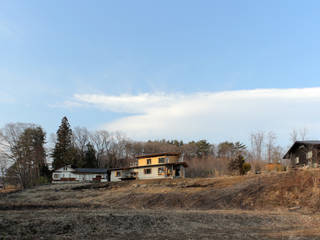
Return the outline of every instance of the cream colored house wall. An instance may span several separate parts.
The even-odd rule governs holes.
[[[159,167],[154,167],[150,166],[152,167],[140,168],[136,169],[136,170],[138,173],[138,179],[159,179],[168,178],[172,178],[172,176],[168,176],[164,174],[160,175],[158,173],[158,168],[161,168]],[[149,174],[145,174],[145,169],[151,169],[151,173]]]
[[[121,181],[122,174],[122,170],[112,170],[110,174],[110,181],[113,182]],[[118,178],[116,175],[116,172],[120,172],[121,174]]]
[[[153,157],[139,158],[138,161],[138,166],[147,166],[159,164],[161,164],[163,163],[159,163],[159,158],[165,158],[164,164],[165,163],[177,163],[179,159],[179,157],[177,156],[156,156],[158,157]],[[147,164],[147,160],[150,159],[151,159],[151,164]]]

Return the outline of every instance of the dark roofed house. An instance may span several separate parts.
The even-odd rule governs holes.
[[[299,167],[297,166],[304,167],[302,166],[316,167],[320,166],[320,141],[318,140],[310,140],[308,141],[297,141],[293,144],[285,155],[284,155],[283,159],[290,159],[291,165],[293,167]]]

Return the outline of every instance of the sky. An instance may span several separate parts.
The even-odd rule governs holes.
[[[319,107],[320,97],[319,65],[320,41],[320,1],[270,0],[260,1],[252,0],[200,1],[174,0],[149,1],[65,0],[50,1],[32,0],[25,1],[3,0],[0,4],[0,128],[11,122],[29,122],[41,125],[48,134],[56,132],[63,116],[67,116],[72,127],[81,126],[93,130],[121,131],[133,140],[163,139],[177,139],[186,141],[204,139],[214,143],[226,140],[248,143],[250,134],[259,131],[274,131],[281,145],[288,145],[290,132],[294,129],[308,128],[308,139],[320,139]]]

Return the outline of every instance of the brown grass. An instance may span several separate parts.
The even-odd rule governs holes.
[[[16,191],[20,190],[20,188],[16,186],[12,185],[8,185],[4,188],[1,188],[0,190],[0,194],[8,193],[12,192],[16,192]]]
[[[26,210],[14,211],[0,211],[0,229],[1,239],[218,239],[306,239],[319,239],[319,215],[307,216],[295,213],[262,211],[260,212],[252,211],[226,210],[198,211],[200,210],[188,211],[183,210],[175,211],[137,210],[87,209],[83,208],[81,209],[60,210],[58,209],[34,210],[30,211]],[[310,224],[313,220],[315,224]]]
[[[233,209],[272,209],[276,208],[283,209],[298,207],[305,210],[318,211],[320,208],[320,189],[319,184],[320,174],[320,170],[305,170],[259,175],[235,176],[211,178],[160,180],[146,180],[114,183],[92,184],[79,184],[73,185],[67,184],[42,186],[15,193],[3,195],[0,199],[0,208],[5,208],[19,206],[47,206],[51,205],[63,207],[88,205],[105,207],[143,209],[147,208],[152,209]]]
[[[288,172],[256,175],[193,179],[155,180],[146,180],[127,182],[92,184],[63,184],[47,185],[12,193],[0,193],[0,234],[4,232],[9,239],[19,239],[27,235],[31,239],[47,238],[52,239],[83,239],[86,235],[93,239],[104,238],[107,234],[109,239],[133,239],[137,238],[148,239],[183,239],[187,238],[196,239],[210,239],[213,233],[216,239],[291,239],[296,236],[302,239],[319,239],[320,216],[318,212],[320,207],[320,170],[301,170]]]

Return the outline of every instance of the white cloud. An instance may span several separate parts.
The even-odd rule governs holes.
[[[120,130],[135,139],[150,139],[173,138],[189,140],[194,139],[207,139],[213,142],[228,140],[248,142],[249,134],[256,130],[273,131],[278,135],[280,142],[287,144],[289,133],[293,128],[307,127],[310,133],[308,137],[320,138],[320,111],[318,110],[320,101],[320,88],[305,88],[303,89],[266,89],[213,92],[206,92],[190,94],[179,94],[147,93],[136,95],[122,95],[118,96],[87,94],[75,94],[73,102],[77,105],[82,104],[97,107],[104,110],[134,114],[105,124],[101,127],[111,131]]]
[[[161,93],[154,94],[144,93],[145,94],[135,95],[136,96],[128,95],[113,96],[90,94],[75,94],[73,98],[79,102],[93,105],[98,107],[102,109],[110,110],[115,112],[138,113],[143,113],[158,107],[165,107],[169,105],[176,100],[180,96],[176,95],[168,95]]]

